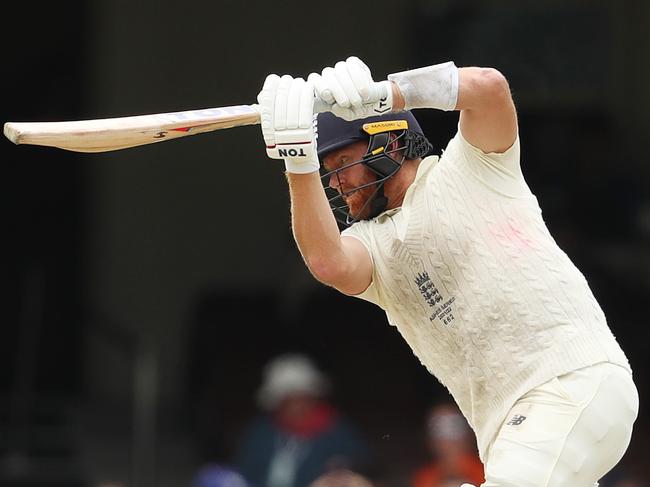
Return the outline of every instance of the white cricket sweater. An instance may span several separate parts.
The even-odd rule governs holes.
[[[373,262],[373,284],[359,296],[380,306],[423,364],[451,393],[476,434],[481,459],[485,459],[488,448],[514,402],[529,390],[559,375],[600,362],[611,362],[630,369],[627,359],[607,325],[606,320],[583,275],[554,241],[545,224],[536,198],[525,183],[519,164],[519,140],[504,154],[486,154],[466,142],[459,132],[449,143],[441,158],[429,157],[421,162],[414,182],[408,190],[401,208],[390,210],[371,220],[358,222],[342,233],[360,240],[370,252]]]

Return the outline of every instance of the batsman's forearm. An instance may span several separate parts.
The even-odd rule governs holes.
[[[291,201],[292,227],[295,240],[309,270],[320,281],[331,285],[335,280],[338,265],[345,261],[343,254],[338,226],[330,208],[318,172],[306,174],[299,174],[287,173],[287,178],[289,185]]]

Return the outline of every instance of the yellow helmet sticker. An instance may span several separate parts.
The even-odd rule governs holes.
[[[369,123],[364,124],[362,127],[363,131],[370,135],[374,135],[376,134],[394,130],[403,130],[408,129],[408,124],[407,120],[393,120],[389,121],[384,121]]]

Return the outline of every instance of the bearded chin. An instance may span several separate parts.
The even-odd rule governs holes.
[[[377,198],[376,186],[372,185],[359,190],[350,195],[346,202],[349,208],[351,216],[356,220],[362,220],[368,218],[373,208],[373,200]]]

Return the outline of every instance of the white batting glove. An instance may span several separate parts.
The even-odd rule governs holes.
[[[319,171],[319,162],[316,148],[314,128],[314,88],[312,83],[300,78],[293,78],[289,75],[279,76],[271,73],[266,79],[262,89],[257,98],[259,105],[262,131],[268,156],[274,159],[284,159],[287,172],[303,174]]]
[[[309,75],[308,80],[313,83],[318,97],[331,106],[331,112],[348,121],[382,114],[390,112],[393,107],[392,87],[390,81],[374,82],[370,70],[363,61],[356,57],[352,56],[345,61],[338,62],[334,67],[325,67],[320,75],[315,73]]]

